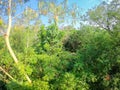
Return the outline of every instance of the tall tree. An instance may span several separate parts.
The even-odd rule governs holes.
[[[109,3],[105,2],[103,2],[98,6],[94,9],[92,9],[88,11],[88,15],[87,19],[90,24],[96,26],[97,26],[106,30],[109,32],[112,32],[115,26],[119,23],[120,23],[120,1],[118,0],[113,0]]]
[[[39,4],[38,5],[40,14],[48,17],[50,22],[52,22],[53,21],[56,25],[60,22],[65,22],[65,17],[67,20],[68,17],[71,18],[71,22],[74,21],[74,22],[77,21],[77,20],[80,16],[80,9],[77,5],[77,4],[68,5],[68,0],[63,0],[62,2],[58,2],[57,0],[56,1],[52,0],[40,0]],[[69,7],[73,6],[72,7],[72,8]]]
[[[4,35],[6,44],[11,56],[12,56],[13,60],[15,61],[16,65],[20,65],[19,64],[18,60],[10,44],[10,40],[9,40],[11,28],[12,22],[12,9],[13,7],[11,6],[18,3],[12,3],[12,0],[8,0],[8,3],[6,0],[6,2],[3,0],[3,3],[6,4],[7,2],[8,6],[7,4],[5,8],[4,8],[4,4],[3,6],[3,10],[4,9],[7,9],[8,21],[8,27],[6,33]],[[29,83],[31,83],[31,81],[28,75],[24,72],[24,74]],[[6,13],[6,12],[5,11],[5,13]]]

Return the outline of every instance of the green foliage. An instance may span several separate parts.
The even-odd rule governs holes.
[[[7,78],[9,77],[2,75],[5,73],[1,73],[0,76],[1,80],[7,79],[10,82],[7,82],[6,87],[10,90],[65,90],[95,90],[112,89],[119,90],[120,86],[120,72],[120,46],[119,42],[120,38],[120,33],[113,33],[112,35],[105,31],[98,28],[93,27],[89,26],[84,26],[79,30],[73,31],[75,30],[70,30],[68,35],[68,31],[59,31],[57,27],[55,25],[51,25],[47,27],[41,26],[38,34],[37,41],[32,43],[32,39],[28,38],[30,39],[30,43],[29,47],[26,47],[26,38],[29,37],[22,33],[28,33],[28,31],[22,31],[19,35],[17,32],[13,32],[11,39],[12,40],[17,36],[16,40],[11,42],[17,44],[12,44],[15,51],[19,60],[19,63],[16,67],[16,64],[13,64],[13,61],[5,47],[4,44],[3,38],[1,36],[0,51],[0,55],[1,61],[0,65],[3,66],[8,73],[14,77],[17,81],[12,81]],[[32,84],[28,84],[23,76],[25,72],[29,75],[32,80]],[[35,35],[31,32],[30,30],[29,35]],[[21,45],[18,40],[17,42],[18,39],[21,40]],[[25,29],[29,30],[28,28]],[[21,37],[23,38],[18,38]],[[67,42],[68,44],[65,43]],[[18,47],[16,46],[19,45]]]
[[[33,84],[32,89],[30,90],[49,90],[49,83],[45,81],[36,80],[38,81],[34,81]]]
[[[61,43],[62,45],[61,41],[58,40],[62,40],[61,39],[63,35],[63,33],[59,31],[58,32],[58,27],[54,25],[56,24],[53,24],[45,28],[44,26],[41,26],[39,31],[38,34],[39,32],[38,37],[38,41],[35,43],[37,43],[35,49],[37,53],[47,53],[51,54],[56,53],[57,50],[58,52],[61,50],[62,46]]]
[[[114,82],[112,80],[112,79],[117,77],[114,77],[114,74],[119,71],[120,66],[119,68],[119,63],[116,62],[118,61],[117,57],[119,57],[119,48],[118,46],[116,51],[115,47],[116,48],[115,42],[112,36],[111,36],[105,31],[101,31],[99,30],[92,33],[92,38],[88,38],[89,42],[86,44],[83,45],[85,46],[78,51],[79,59],[77,59],[81,62],[74,65],[77,65],[77,71],[74,72],[80,72],[78,71],[82,72],[82,69],[84,73],[83,75],[85,76],[84,74],[86,74],[87,75],[86,80],[87,78],[87,82],[90,86],[90,89],[93,90],[94,88],[98,89],[102,88],[100,89],[109,88],[107,87],[111,88],[119,88],[119,86],[116,82],[116,85],[112,86],[111,85],[110,83]],[[110,80],[105,80],[105,78],[110,78]],[[108,83],[103,83],[103,82],[107,82]],[[115,71],[114,69],[113,71],[113,67],[114,67]],[[94,86],[99,85],[96,87]],[[120,39],[118,38],[117,38],[118,40]],[[91,34],[90,32],[89,34]],[[117,70],[118,70],[117,72],[116,70]],[[112,72],[114,71],[116,72]],[[79,73],[78,74],[79,76]],[[117,84],[117,87],[116,86]]]
[[[62,76],[59,82],[60,83],[59,87],[61,87],[58,89],[63,90],[74,90],[76,85],[75,76],[73,74],[69,73],[65,73],[63,76],[63,78]]]

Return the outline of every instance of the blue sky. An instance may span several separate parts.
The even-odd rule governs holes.
[[[77,6],[81,6],[80,7],[87,10],[88,9],[94,7],[94,6],[99,4],[102,0],[68,0],[68,4],[70,4],[75,3],[79,5]],[[36,9],[37,1],[38,0],[30,0],[29,6],[31,6],[35,9]],[[58,0],[60,2],[64,0]]]
[[[92,8],[97,5],[102,1],[100,0],[68,0],[69,5],[70,4],[75,3],[80,7],[84,9],[86,11],[91,8]]]
[[[68,0],[68,5],[70,6],[74,3],[76,3],[81,9],[82,7],[82,9],[81,13],[85,13],[88,9],[94,8],[95,6],[100,4],[103,0]],[[23,7],[19,7],[17,13],[19,13],[23,11],[25,7],[25,6],[29,6],[33,8],[33,9],[37,9],[37,3],[38,5],[37,0],[30,0],[30,2],[25,4]],[[46,17],[42,17],[42,20],[43,24],[49,25],[48,24],[48,19]],[[64,0],[58,0],[60,2]]]

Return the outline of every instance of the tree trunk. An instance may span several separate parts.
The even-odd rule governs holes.
[[[11,13],[11,0],[9,0],[8,11],[8,19],[9,19],[8,23],[7,34],[5,34],[5,41],[10,54],[15,62],[17,64],[18,64],[18,60],[10,45],[10,43],[9,39],[11,27],[12,22]],[[31,81],[28,75],[26,74],[24,74],[29,83],[31,83]]]

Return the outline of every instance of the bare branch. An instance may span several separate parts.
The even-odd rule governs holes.
[[[0,70],[4,72],[7,76],[13,80],[17,81],[7,72],[0,66]]]

